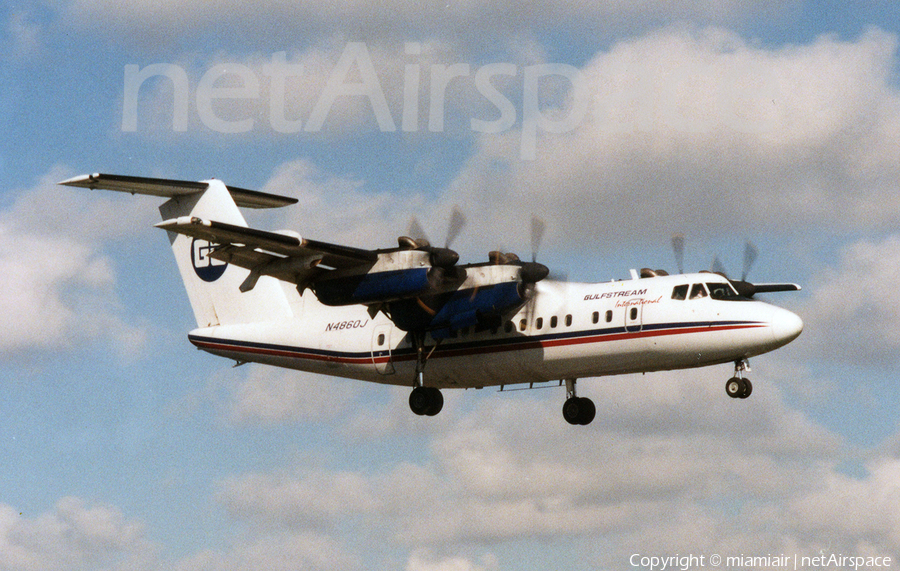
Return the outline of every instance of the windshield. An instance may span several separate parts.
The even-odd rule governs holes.
[[[726,282],[724,283],[708,283],[706,284],[710,293],[710,297],[713,299],[722,300],[737,300],[741,298],[737,292],[730,283]]]

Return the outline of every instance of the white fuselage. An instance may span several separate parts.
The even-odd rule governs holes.
[[[426,339],[426,352],[430,352],[424,375],[425,385],[443,388],[469,388],[698,367],[742,360],[776,349],[797,337],[803,328],[799,316],[765,302],[709,295],[713,289],[730,286],[725,278],[715,274],[701,273],[597,283],[539,282],[529,302],[496,329],[467,328],[439,343]],[[414,386],[416,353],[408,336],[381,313],[372,318],[365,306],[325,307],[309,291],[293,307],[294,318],[275,321],[201,328],[190,333],[190,341],[203,350],[241,362],[254,362],[379,383]]]

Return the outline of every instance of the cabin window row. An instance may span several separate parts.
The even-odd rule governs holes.
[[[544,329],[544,317],[537,317],[534,322],[534,329],[539,330]],[[550,329],[558,327],[559,321],[557,316],[551,316],[549,319],[549,325]],[[592,313],[592,323],[597,325],[600,321],[601,313],[596,311]],[[572,326],[574,317],[570,314],[566,314],[564,321],[566,327]],[[612,310],[607,310],[604,315],[605,322],[609,323],[612,322],[613,316]],[[519,322],[519,330],[524,332],[527,328],[527,319],[523,318]],[[508,321],[504,328],[507,333],[511,333],[513,329],[513,324]]]

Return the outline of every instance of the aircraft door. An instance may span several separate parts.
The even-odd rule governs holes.
[[[626,332],[639,332],[642,328],[642,313],[643,305],[639,304],[626,308],[625,314],[625,328]]]
[[[395,369],[392,361],[391,340],[391,333],[394,325],[388,324],[379,325],[374,328],[372,343],[372,360],[376,370],[379,374],[386,375],[395,374]]]

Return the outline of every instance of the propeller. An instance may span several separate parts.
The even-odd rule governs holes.
[[[679,275],[684,273],[684,236],[680,234],[676,234],[672,239],[672,246],[676,262]]]
[[[407,233],[412,239],[416,247],[426,248],[430,246],[430,243],[425,232],[415,216],[410,221],[409,227]]]
[[[411,219],[408,231],[409,236],[402,236],[397,240],[401,248],[422,250],[430,253],[430,262],[433,267],[446,269],[456,265],[459,260],[459,254],[449,247],[465,227],[466,219],[458,206],[454,206],[451,215],[444,247],[436,247],[432,245],[421,225],[415,216]]]
[[[747,281],[750,272],[759,255],[757,247],[748,240],[745,244],[743,256],[743,266],[740,280],[729,278],[725,267],[718,256],[714,257],[711,266],[711,271],[728,279],[740,296],[747,298],[752,298],[758,293],[764,293],[790,291],[797,291],[801,289],[797,284],[789,283],[752,283]],[[684,257],[684,236],[677,233],[672,239],[672,245],[679,273],[684,273],[683,265]]]
[[[747,278],[750,270],[758,257],[758,250],[749,240],[745,243],[745,247],[743,259],[743,268],[741,281],[745,281]]]
[[[546,228],[544,221],[536,216],[532,215],[531,222],[531,236],[532,258],[532,262],[536,262],[537,256]]]
[[[449,249],[452,243],[459,235],[466,224],[466,219],[464,215],[461,211],[458,206],[454,206],[451,215],[444,247]]]
[[[799,285],[791,283],[762,283],[756,284],[746,281],[753,266],[759,255],[759,251],[753,243],[746,240],[743,256],[743,264],[741,280],[729,279],[718,257],[714,258],[713,265],[714,271],[726,277],[741,297],[752,298],[758,293],[765,293],[791,291],[797,291],[801,289]]]
[[[531,262],[526,262],[522,263],[522,269],[520,274],[524,283],[535,283],[544,279],[549,275],[550,271],[548,267],[537,262],[537,256],[546,229],[546,225],[544,221],[533,214],[531,220],[531,239],[532,255]]]
[[[551,273],[548,267],[536,261],[541,242],[547,225],[539,218],[533,215],[531,219],[531,234],[532,258],[530,262],[523,262],[515,253],[505,253],[499,250],[490,251],[488,255],[490,263],[497,265],[517,265],[521,267],[520,274],[523,284],[533,284],[546,278]]]

